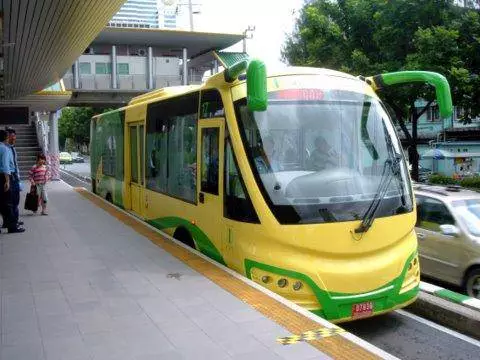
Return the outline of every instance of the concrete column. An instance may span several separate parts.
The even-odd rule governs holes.
[[[48,126],[49,124],[48,143],[48,149],[47,160],[50,168],[51,180],[60,180],[59,169],[60,165],[59,160],[58,125],[58,116],[57,112],[50,112]]]
[[[80,78],[79,65],[79,61],[78,59],[74,62],[73,69],[73,84],[75,89],[79,89],[80,87]]]
[[[183,48],[183,59],[182,57],[183,63],[183,75],[182,84],[184,85],[188,85],[189,81],[188,82],[188,78],[187,59],[187,49],[185,48]]]
[[[148,48],[147,67],[147,83],[148,89],[153,89],[154,87],[154,81],[153,62],[153,51],[152,47],[149,46]]]
[[[118,88],[117,77],[117,63],[116,46],[114,45],[112,45],[111,58],[112,58],[111,62],[112,66],[111,77],[111,85],[113,89],[117,89]]]

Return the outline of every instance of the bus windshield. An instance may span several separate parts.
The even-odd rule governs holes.
[[[252,112],[248,110],[245,99],[236,100],[235,107],[243,142],[256,180],[265,199],[278,221],[283,224],[319,223],[361,220],[375,196],[391,155],[400,156],[402,151],[390,119],[379,100],[364,93],[333,89],[288,89],[269,92],[268,109],[262,112]],[[405,161],[402,156],[399,171],[395,171],[379,207],[375,217],[385,217],[412,211],[413,200]]]

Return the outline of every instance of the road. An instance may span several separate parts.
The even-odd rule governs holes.
[[[388,314],[368,319],[342,324],[341,326],[350,332],[401,359],[410,360],[451,360],[455,359],[464,360],[480,360],[480,341],[471,338],[402,310],[398,310]],[[73,186],[85,187],[90,190],[90,183],[69,174],[61,170],[61,179]],[[72,171],[79,171],[86,168],[85,164],[71,164],[65,170]]]
[[[402,310],[398,310],[388,314],[372,318],[340,325],[350,332],[401,359],[443,360],[451,360],[455,359],[468,360],[480,360],[480,341],[471,338]]]

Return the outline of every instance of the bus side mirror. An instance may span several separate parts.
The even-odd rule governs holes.
[[[438,104],[440,114],[442,118],[448,118],[452,116],[453,110],[451,94],[449,83],[445,77],[438,73],[426,71],[398,71],[400,72],[385,73],[366,78],[365,81],[372,86],[375,90],[392,85],[419,82],[427,83],[435,87],[436,95],[436,100]]]
[[[267,108],[267,84],[266,67],[263,61],[257,60],[251,60],[248,66],[247,73],[247,104],[248,110],[253,111],[265,111]]]

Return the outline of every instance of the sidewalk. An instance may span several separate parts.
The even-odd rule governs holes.
[[[157,246],[70,189],[63,182],[51,183],[49,217],[23,215],[27,232],[20,234],[1,234],[0,239],[0,285],[2,297],[1,328],[2,337],[1,360],[40,359],[118,359],[324,359],[328,358],[312,346],[304,343],[289,347],[275,343],[276,336],[289,335],[282,327],[267,319]]]

